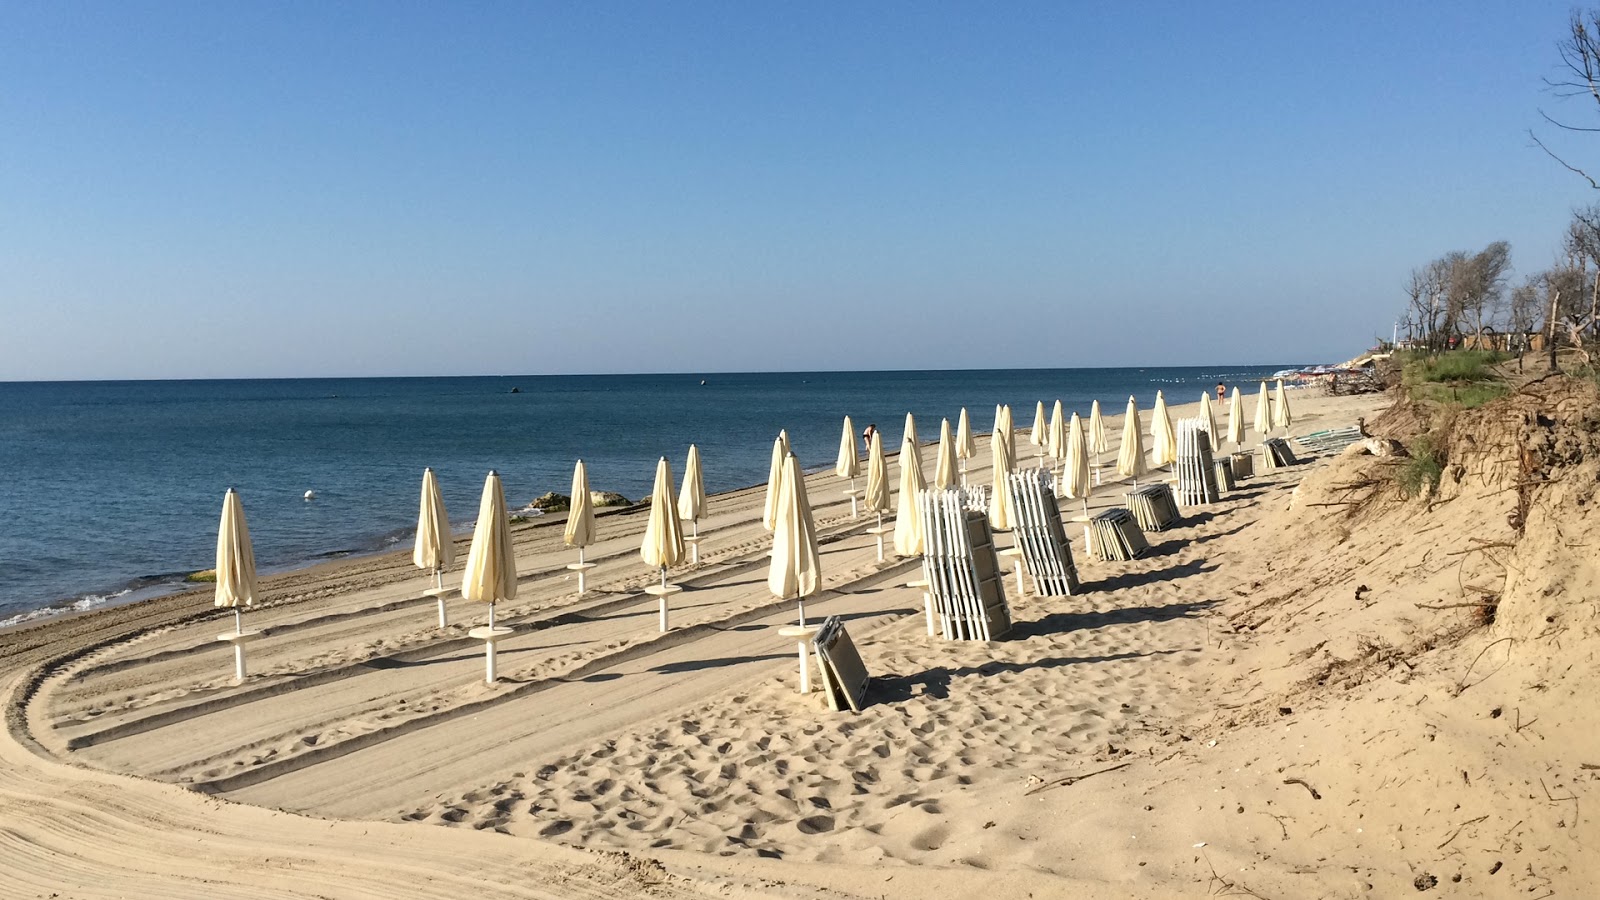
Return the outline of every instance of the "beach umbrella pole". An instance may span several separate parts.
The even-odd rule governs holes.
[[[445,599],[442,586],[442,568],[435,569],[437,595],[438,619],[440,629],[446,628],[448,623]]]
[[[805,617],[804,600],[802,597],[798,599],[799,623],[800,627],[804,627],[806,623]]]
[[[961,483],[963,487],[967,486],[967,459],[961,459],[959,465]]]
[[[691,564],[698,565],[700,561],[699,556],[699,547],[697,519],[691,519],[691,539],[690,543],[691,549]]]
[[[244,644],[243,640],[234,640],[233,645],[235,668],[235,679],[242,683],[246,677],[246,666]],[[242,636],[242,620],[240,608],[235,605],[234,610],[236,630],[235,635]]]
[[[883,528],[883,517],[881,511],[876,514],[877,526],[876,525],[877,556],[877,561],[882,564],[885,560],[885,550]]]
[[[497,680],[496,647],[496,642],[493,638],[493,633],[495,629],[495,605],[492,601],[489,605],[488,629],[489,637],[485,640],[486,656],[486,682],[492,684]]]
[[[658,599],[659,607],[659,629],[663,634],[669,630],[669,611],[667,595],[665,591],[667,572],[666,566],[661,566],[660,571],[660,582],[663,592]]]
[[[849,494],[851,506],[851,518],[854,519],[858,518],[858,500],[855,482],[855,477],[851,477]]]

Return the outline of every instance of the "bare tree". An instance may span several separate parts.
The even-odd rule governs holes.
[[[1597,105],[1590,113],[1600,112],[1600,9],[1587,12],[1574,11],[1569,21],[1568,34],[1557,46],[1564,71],[1556,79],[1545,79],[1547,88],[1560,99],[1587,96]],[[1537,146],[1558,163],[1587,181],[1591,188],[1600,189],[1600,184],[1583,169],[1572,164],[1549,148],[1531,129],[1529,135]],[[1562,130],[1580,132],[1600,132],[1600,128],[1577,125],[1555,119],[1540,109],[1539,113],[1546,122]]]
[[[1524,335],[1534,330],[1545,310],[1548,286],[1547,273],[1543,272],[1527,276],[1522,284],[1513,288],[1509,295],[1506,320],[1507,330],[1515,334]]]
[[[1506,279],[1510,269],[1510,244],[1505,241],[1495,241],[1475,255],[1450,254],[1449,286],[1450,304],[1454,312],[1453,319],[1456,326],[1470,325],[1481,346],[1483,333],[1492,327],[1501,311],[1504,297]]]

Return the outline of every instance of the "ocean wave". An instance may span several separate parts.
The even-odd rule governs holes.
[[[84,611],[109,604],[132,593],[132,587],[106,594],[88,594],[64,603],[56,604],[16,614],[0,620],[0,629],[24,623],[65,614]]]

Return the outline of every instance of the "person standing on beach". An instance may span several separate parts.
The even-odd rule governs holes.
[[[1216,386],[1216,395],[1219,403],[1224,402],[1226,398],[1226,389],[1225,384],[1219,381]]]
[[[870,455],[871,445],[871,438],[876,433],[877,428],[875,423],[870,423],[862,432],[863,441],[867,454]]]

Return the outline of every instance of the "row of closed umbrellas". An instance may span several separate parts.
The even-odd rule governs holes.
[[[820,586],[820,555],[803,472],[784,431],[774,441],[762,522],[775,535],[767,587],[776,598],[802,601]],[[699,452],[690,445],[683,484],[674,502],[674,474],[666,457],[658,461],[649,519],[640,546],[641,558],[661,575],[662,630],[666,630],[666,570],[681,563],[707,505]],[[462,580],[462,598],[489,604],[489,632],[496,633],[493,604],[516,598],[518,579],[504,494],[497,472],[487,475]],[[1065,422],[1059,400],[1047,421],[1042,401],[1038,405],[1030,440],[1060,466],[1062,491],[1068,498],[1085,499],[1090,487],[1090,459],[1110,450],[1098,400],[1093,403],[1087,427],[1075,411]],[[235,639],[245,636],[238,610],[256,603],[258,589],[253,551],[240,497],[231,487],[225,496],[217,547],[215,606],[235,609]],[[413,564],[433,574],[442,590],[442,571],[454,563],[454,546],[438,478],[430,468],[424,472]],[[924,538],[914,503],[926,486],[914,418],[908,412],[901,447],[901,474],[894,538],[895,552],[905,557],[922,553]],[[995,528],[1008,529],[1014,520],[1004,479],[1016,466],[1015,433],[1010,406],[997,405],[990,443],[993,464],[990,515]],[[948,419],[942,420],[933,485],[945,490],[965,481],[966,462],[975,456],[976,445],[966,408],[961,409],[954,433]],[[583,550],[596,539],[594,511],[584,462],[576,462],[564,542],[578,549],[580,577],[584,567]],[[887,465],[880,433],[873,429],[868,441],[864,507],[880,519],[890,506]],[[1137,403],[1130,395],[1117,465],[1118,474],[1135,479],[1149,472]],[[1262,381],[1254,425],[1262,436],[1293,421],[1281,379],[1273,403]],[[1163,394],[1158,392],[1152,420],[1154,466],[1176,460],[1176,438]],[[852,421],[846,416],[835,473],[852,482],[863,473]],[[1239,390],[1234,388],[1229,411],[1229,438],[1242,444],[1244,433]],[[1202,394],[1201,417],[1216,431],[1208,394]],[[243,650],[235,641],[237,674],[243,678]],[[489,639],[490,677],[493,681],[493,639]],[[695,531],[686,541],[684,521]]]

